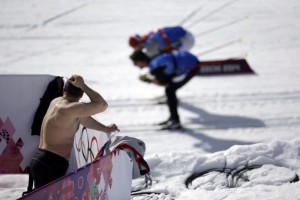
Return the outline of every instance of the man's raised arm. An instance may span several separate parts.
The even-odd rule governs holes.
[[[82,89],[90,99],[92,101],[88,104],[92,105],[95,113],[103,112],[108,106],[107,102],[104,99],[100,94],[86,85],[82,77],[78,75],[73,75],[68,81],[75,86]]]

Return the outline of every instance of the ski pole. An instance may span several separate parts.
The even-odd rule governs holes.
[[[239,39],[233,40],[231,41],[220,45],[207,50],[202,52],[197,55],[200,56],[216,51],[226,47],[242,41],[242,40],[240,37]]]

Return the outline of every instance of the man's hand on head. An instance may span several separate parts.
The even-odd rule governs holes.
[[[85,83],[84,82],[84,78],[83,80],[82,76],[78,75],[72,75],[71,78],[68,79],[69,82],[75,86],[82,89],[82,87],[83,87]]]

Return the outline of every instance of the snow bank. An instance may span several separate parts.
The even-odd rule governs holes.
[[[253,197],[263,198],[267,198],[273,195],[274,199],[296,199],[298,192],[296,188],[300,186],[300,182],[292,183],[288,183],[295,178],[295,174],[300,175],[300,140],[295,140],[291,141],[275,141],[268,143],[262,143],[250,145],[236,145],[225,151],[209,154],[205,154],[195,151],[181,151],[157,154],[147,157],[150,166],[152,175],[154,177],[153,186],[149,189],[145,189],[148,191],[164,193],[161,198],[157,194],[156,198],[160,199],[165,199],[166,195],[170,197],[176,197],[176,199],[199,199],[200,195],[204,199],[253,199]],[[187,189],[184,183],[191,174],[212,169],[241,169],[246,166],[260,166],[245,173],[249,180],[233,188],[229,188],[225,185],[228,181],[225,173],[213,172],[197,179],[202,179],[194,189]],[[142,179],[133,181],[133,187],[137,188],[143,183]],[[285,191],[290,187],[289,194]],[[254,193],[251,190],[260,191]],[[198,181],[195,178],[194,182]]]

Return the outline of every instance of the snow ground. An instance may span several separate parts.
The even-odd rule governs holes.
[[[5,0],[0,2],[0,74],[49,74],[63,76],[69,76],[75,73],[83,75],[89,85],[99,91],[107,100],[110,106],[107,112],[95,117],[105,123],[115,122],[121,129],[120,134],[136,137],[145,141],[147,148],[146,159],[151,167],[152,174],[157,181],[150,190],[165,194],[153,195],[147,199],[227,199],[300,199],[299,182],[287,183],[295,172],[300,176],[300,136],[300,81],[297,60],[300,54],[300,2],[296,0],[284,1],[276,0],[254,1],[238,0],[167,0],[163,1],[129,0],[46,0],[42,2],[35,0]],[[151,99],[163,94],[163,90],[155,86],[144,84],[138,81],[139,70],[133,66],[128,58],[131,51],[127,43],[128,36],[137,33],[145,33],[160,27],[182,24],[196,35],[196,44],[192,51],[201,60],[219,59],[237,57],[245,57],[257,74],[249,76],[195,78],[178,93],[181,102],[179,111],[183,123],[191,129],[169,132],[156,130],[150,125],[168,118],[168,113],[165,105],[153,105]],[[183,183],[191,173],[224,166],[224,157],[228,167],[244,167],[247,163],[265,165],[261,168],[249,171],[247,175],[250,181],[236,188],[228,188],[224,186],[223,174],[216,176],[212,174],[195,180],[195,189],[187,189]],[[14,199],[20,196],[26,186],[27,177],[18,175],[8,176],[3,174],[0,178],[0,199]],[[138,186],[142,180],[135,180],[132,186]],[[134,197],[141,200],[147,197]]]

